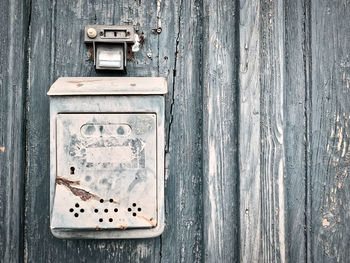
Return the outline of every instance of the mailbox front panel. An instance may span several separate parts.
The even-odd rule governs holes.
[[[56,229],[115,229],[138,228],[151,228],[157,226],[157,207],[156,196],[157,182],[156,177],[157,154],[156,128],[157,130],[156,114],[149,113],[147,114],[57,114],[57,121],[56,135],[57,143],[57,168],[56,187],[51,226]]]

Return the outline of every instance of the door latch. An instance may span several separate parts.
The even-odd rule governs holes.
[[[84,43],[88,44],[92,44],[93,48],[94,59],[94,63],[96,70],[103,70],[126,71],[126,65],[127,49],[128,45],[139,45],[139,43],[136,43],[138,39],[138,35],[134,33],[134,29],[133,26],[120,26],[90,25],[86,25],[84,32]]]

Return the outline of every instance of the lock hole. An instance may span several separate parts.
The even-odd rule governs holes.
[[[136,213],[135,212],[132,214],[135,218],[136,217]]]
[[[97,213],[98,213],[98,209],[94,209],[94,212]]]
[[[100,199],[100,203],[103,203],[105,201],[102,199]]]
[[[84,209],[80,209],[80,212],[83,213],[84,213],[85,210]]]
[[[113,203],[113,199],[110,199],[109,202],[112,203]]]
[[[107,213],[108,213],[108,209],[105,209],[104,212]]]
[[[75,167],[70,167],[70,174],[73,175],[75,174]]]
[[[113,222],[113,219],[111,218],[109,218],[109,222]]]
[[[100,217],[99,222],[103,222],[103,219],[101,218]]]
[[[118,209],[116,208],[115,207],[114,212],[118,212]]]
[[[69,211],[72,212],[75,210],[72,208],[70,208]]]
[[[77,213],[75,213],[74,216],[77,217],[80,215]]]
[[[75,207],[77,207],[78,209],[79,205],[78,202],[77,204],[76,202]]]

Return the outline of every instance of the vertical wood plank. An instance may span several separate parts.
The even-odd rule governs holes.
[[[23,261],[23,221],[24,207],[23,203],[25,160],[25,132],[24,128],[25,124],[25,98],[26,72],[27,68],[26,57],[27,29],[30,22],[30,15],[27,11],[29,5],[28,1],[0,1],[0,22],[2,26],[0,28],[1,42],[0,47],[0,216],[1,220],[0,229],[0,258],[2,262],[16,262]]]
[[[350,153],[349,148],[350,136],[350,83],[350,25],[347,21],[350,11],[350,1],[330,1],[322,0],[320,1],[312,1],[311,9],[312,77],[312,161],[312,176],[311,180],[312,186],[312,261],[317,262],[348,262],[350,257],[349,245],[350,241],[350,183],[349,179],[350,165]]]
[[[285,9],[285,56],[284,101],[285,105],[283,109],[284,113],[284,128],[285,160],[286,158],[285,169],[286,175],[284,180],[285,184],[285,200],[286,204],[285,231],[285,235],[286,256],[290,262],[307,262],[307,243],[306,233],[307,227],[307,208],[308,202],[307,198],[308,182],[308,169],[309,161],[307,152],[308,148],[308,126],[310,109],[308,107],[309,95],[308,90],[309,86],[308,69],[308,61],[310,58],[308,51],[308,16],[307,9],[308,1],[299,1],[290,0],[284,1]]]
[[[157,1],[160,5],[160,23],[163,29],[159,37],[160,75],[168,78],[169,93],[167,97],[167,117],[168,115],[166,162],[166,227],[162,239],[162,262],[202,262],[202,202],[201,198],[202,190],[201,186],[202,166],[201,158],[202,110],[201,71],[201,1],[196,0],[188,1],[179,1]]]
[[[203,206],[203,243],[204,262],[239,262],[239,256],[239,202],[237,193],[238,187],[238,123],[239,119],[237,103],[238,53],[238,34],[237,29],[239,21],[239,8],[236,1],[211,1],[203,0],[203,40],[204,44],[203,51]]]
[[[137,25],[140,34],[144,33],[146,37],[142,50],[135,54],[135,61],[129,61],[127,66],[128,70],[127,76],[154,76],[158,74],[158,36],[152,33],[152,29],[157,27],[157,6],[155,2],[150,0],[136,1],[113,1],[109,0],[99,1],[87,0],[73,1],[55,1],[33,0],[32,9],[31,42],[28,101],[28,146],[28,171],[26,199],[27,210],[26,227],[26,258],[30,262],[160,262],[160,239],[130,240],[62,240],[54,238],[51,234],[49,228],[49,116],[47,91],[51,84],[60,76],[77,76],[108,75],[96,73],[93,67],[93,62],[89,60],[89,52],[83,41],[83,26],[89,24],[124,24]]]
[[[261,151],[261,186],[260,190],[261,198],[261,250],[259,261],[264,262],[287,262],[287,249],[285,241],[286,228],[285,223],[286,202],[285,177],[286,172],[285,165],[285,159],[284,106],[285,91],[284,90],[284,53],[284,1],[277,0],[275,1],[261,1],[260,24],[261,22],[261,47],[260,51],[261,87]]]
[[[260,1],[250,0],[252,1],[240,1],[240,17],[239,30],[240,42],[239,89],[239,103],[240,107],[239,120],[239,145],[240,201],[240,262],[258,262],[261,249],[260,235],[261,231],[261,223],[260,164],[260,82],[259,54],[260,42],[260,30],[259,26],[260,12]]]

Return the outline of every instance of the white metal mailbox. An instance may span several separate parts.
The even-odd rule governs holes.
[[[164,95],[167,91],[165,78],[130,78],[124,77],[102,78],[90,77],[88,78],[60,78],[51,87],[48,93],[50,101],[50,196],[51,230],[54,236],[61,238],[145,238],[161,235],[164,227]]]

